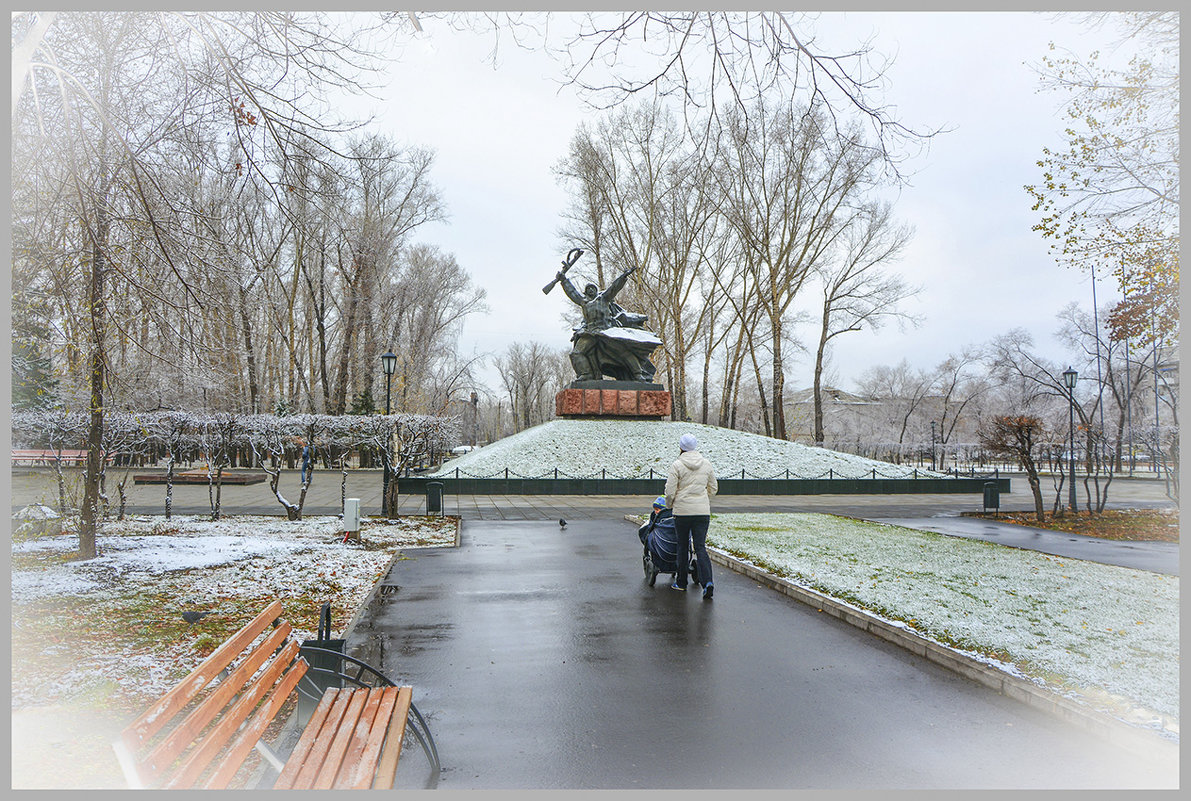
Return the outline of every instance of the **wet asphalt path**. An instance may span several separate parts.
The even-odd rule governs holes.
[[[555,522],[464,520],[461,548],[408,551],[381,582],[394,590],[376,593],[349,637],[348,649],[415,688],[415,702],[428,718],[445,765],[441,788],[1097,788],[1178,786],[1174,766],[1150,764],[1075,728],[1028,708],[722,568],[715,569],[716,600],[669,590],[662,575],[653,589],[645,585],[634,526],[612,517],[571,521],[564,531]]]

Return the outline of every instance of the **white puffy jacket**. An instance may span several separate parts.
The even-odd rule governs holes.
[[[697,451],[685,451],[671,465],[665,487],[666,501],[674,515],[710,515],[710,499],[718,490],[718,483],[711,463]]]

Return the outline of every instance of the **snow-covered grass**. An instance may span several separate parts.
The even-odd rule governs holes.
[[[575,419],[556,419],[511,436],[447,462],[436,476],[477,477],[503,476],[507,468],[510,477],[527,478],[553,477],[556,469],[560,478],[600,477],[605,470],[608,478],[636,478],[649,476],[664,477],[678,453],[678,437],[687,432],[697,436],[700,451],[711,461],[719,478],[740,478],[742,470],[747,478],[874,478],[897,478],[939,475],[927,471],[749,433],[704,424],[663,421]]]
[[[359,542],[343,542],[341,520],[330,516],[288,521],[280,517],[244,516],[215,521],[195,516],[141,516],[117,523],[109,522],[98,542],[99,558],[83,562],[69,560],[78,553],[77,536],[70,533],[13,543],[11,592],[14,628],[13,707],[97,696],[131,706],[160,694],[199,663],[206,654],[274,598],[279,598],[299,640],[316,637],[319,606],[331,603],[333,631],[341,633],[401,548],[454,544],[454,521],[409,517],[391,522],[364,520]],[[184,623],[181,611],[211,612],[196,624]]]
[[[1151,710],[1177,725],[1179,705],[1179,577],[1060,557],[894,526],[819,514],[715,514],[708,538],[708,544],[800,585],[853,604],[943,644],[976,655],[990,663],[1119,712],[1126,706]]]

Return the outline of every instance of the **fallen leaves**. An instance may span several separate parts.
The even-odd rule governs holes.
[[[1020,525],[1117,541],[1150,541],[1179,542],[1179,510],[1135,510],[1107,510],[1098,514],[1077,513],[1058,516],[1047,515],[1045,523],[1040,524],[1032,513],[1016,512],[1001,513],[994,515],[990,513],[965,513],[964,516],[979,517]]]

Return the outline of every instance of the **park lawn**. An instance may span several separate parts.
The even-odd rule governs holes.
[[[821,514],[715,514],[707,544],[795,583],[849,603],[1006,670],[1138,722],[1177,731],[1179,702],[1179,577],[1055,556],[980,541]]]
[[[77,562],[78,537],[69,533],[12,543],[12,787],[22,789],[120,789],[126,786],[111,745],[126,724],[272,600],[279,597],[297,640],[315,639],[321,604],[332,605],[332,637],[339,637],[394,559],[405,558],[402,549],[451,545],[456,541],[457,518],[404,517],[399,521],[363,521],[360,542],[343,542],[341,521],[335,517],[310,517],[297,522],[274,516],[237,516],[214,522],[203,516],[144,516],[107,524],[99,541],[100,558]],[[196,623],[186,623],[181,611],[211,612]]]
[[[389,524],[365,521],[360,542],[343,542],[342,525],[337,517],[310,517],[297,522],[278,517],[236,516],[213,522],[204,517],[175,515],[168,521],[159,516],[138,516],[104,525],[97,559],[79,563],[77,537],[69,533],[12,544],[13,709],[65,702],[135,711],[166,690],[276,597],[299,640],[315,638],[321,604],[331,604],[333,637],[340,635],[401,549],[454,544],[456,519],[407,517]],[[186,623],[182,611],[210,612],[196,623]]]

